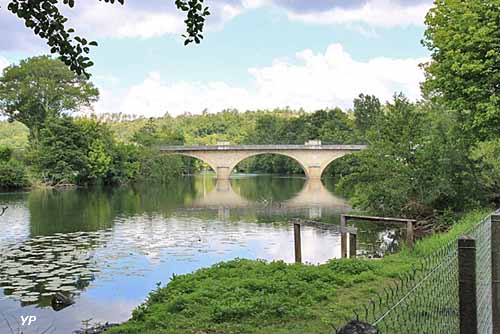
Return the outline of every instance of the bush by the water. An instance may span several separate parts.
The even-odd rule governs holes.
[[[138,152],[136,148],[130,145],[117,143],[108,127],[104,124],[91,119],[80,119],[76,120],[66,117],[59,117],[50,120],[40,131],[40,140],[32,142],[30,155],[33,168],[42,181],[51,185],[67,184],[121,183],[134,179],[139,171]]]
[[[28,180],[26,174],[25,167],[23,163],[14,159],[7,161],[0,161],[0,188],[20,188],[28,186]]]
[[[4,146],[0,146],[0,188],[21,188],[27,186],[28,184],[25,167],[23,163],[14,158],[13,157],[13,150],[8,147]]]

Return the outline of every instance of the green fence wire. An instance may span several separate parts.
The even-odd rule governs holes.
[[[457,239],[445,246],[421,261],[411,272],[400,277],[398,281],[371,300],[361,308],[354,311],[354,319],[368,323],[378,328],[380,334],[443,334],[459,334],[458,253]],[[466,235],[475,238],[476,242],[477,317],[479,334],[492,334],[492,320],[491,301],[492,297],[491,284],[491,215],[467,231]]]

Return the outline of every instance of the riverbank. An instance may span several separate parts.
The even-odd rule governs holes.
[[[133,312],[132,319],[119,326],[109,329],[107,333],[121,333],[125,334],[140,333],[162,334],[203,333],[253,333],[257,334],[272,333],[327,333],[332,331],[333,326],[340,326],[353,315],[352,310],[366,303],[375,293],[387,286],[400,275],[411,270],[412,266],[423,257],[431,254],[447,243],[455,239],[471,226],[477,223],[488,214],[487,209],[467,214],[446,233],[434,235],[417,242],[412,252],[404,248],[400,253],[388,256],[380,260],[354,259],[333,260],[318,266],[238,259],[217,264],[209,268],[202,269],[190,274],[173,277],[168,285],[150,293],[147,301]]]

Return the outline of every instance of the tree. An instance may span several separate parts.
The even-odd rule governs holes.
[[[52,117],[41,130],[40,142],[31,149],[31,160],[34,170],[43,182],[51,185],[68,184],[89,184],[102,183],[106,184],[123,183],[134,179],[139,171],[138,153],[133,145],[117,143],[112,136],[111,132],[107,126],[92,119],[79,119],[75,120],[66,116]]]
[[[149,119],[147,123],[137,131],[135,133],[132,139],[141,146],[140,155],[140,175],[143,180],[156,182],[165,183],[180,175],[183,169],[189,169],[189,165],[192,161],[192,159],[184,157],[162,154],[158,154],[158,146],[163,145],[182,145],[185,139],[181,130],[173,125],[171,116],[162,118],[163,123],[160,127],[153,119]]]
[[[254,131],[249,138],[249,142],[256,144],[284,144],[280,135],[282,131],[283,126],[286,120],[278,115],[268,114],[264,114],[257,118]]]
[[[20,162],[14,159],[6,162],[0,160],[0,188],[5,188],[10,189],[27,187],[28,183],[24,165]]]
[[[31,151],[31,161],[35,171],[39,176],[41,181],[52,185],[63,184],[79,184],[88,172],[88,164],[86,154],[83,148],[86,147],[86,141],[78,126],[68,117],[61,117],[57,118],[52,118],[40,132],[40,141]]]
[[[478,143],[474,148],[471,154],[471,156],[479,165],[481,183],[484,187],[489,198],[498,205],[500,202],[500,138],[495,138],[497,139]]]
[[[90,47],[97,46],[97,42],[93,41],[88,41],[84,38],[79,36],[71,36],[75,33],[74,29],[66,27],[67,18],[60,11],[61,1],[55,0],[11,0],[7,6],[7,9],[24,21],[26,26],[33,30],[34,34],[46,40],[49,47],[52,53],[58,53],[62,61],[73,71],[78,75],[84,75],[88,78],[90,76],[86,69],[94,64],[87,55],[90,51]],[[203,0],[175,0],[175,4],[178,9],[187,13],[187,19],[184,21],[187,27],[185,38],[185,45],[192,42],[199,43],[203,37],[202,33],[204,25],[205,17],[209,15],[208,7],[203,7]],[[62,0],[62,5],[73,8],[76,0]],[[123,5],[126,0],[104,0],[104,2],[113,4],[116,2]]]
[[[47,118],[78,111],[84,108],[90,108],[92,103],[97,101],[99,93],[97,88],[83,76],[74,74],[59,60],[53,59],[48,56],[40,56],[23,60],[17,65],[12,65],[4,69],[3,74],[0,78],[0,113],[8,116],[9,121],[18,121],[29,127],[31,138],[37,140],[39,131],[44,125]]]
[[[145,147],[149,148],[161,145],[180,145],[184,144],[185,140],[182,130],[176,127],[170,122],[166,122],[161,126],[155,123],[154,119],[149,119],[146,124],[133,134],[133,141]]]
[[[4,146],[0,146],[0,188],[20,188],[25,186],[28,184],[25,171],[24,165],[20,162],[12,157],[13,150],[8,147]]]
[[[500,13],[500,0],[468,0],[464,1],[456,0],[436,0],[435,5],[426,16],[427,27],[423,44],[431,51],[432,61],[424,65],[426,73],[426,80],[423,86],[426,94],[430,97],[443,103],[458,114],[459,122],[463,123],[463,129],[468,135],[471,142],[478,139],[483,140],[497,136],[500,129]]]
[[[367,95],[361,94],[356,98],[354,99],[353,104],[354,104],[353,113],[355,117],[355,125],[358,130],[363,134],[377,124],[377,122],[380,118],[382,114],[382,110],[380,100],[376,97],[372,95]]]
[[[373,130],[368,132],[369,147],[357,155],[358,160],[351,174],[340,180],[340,188],[347,194],[351,196],[355,205],[362,209],[372,211],[378,214],[403,216],[415,218],[433,218],[448,211],[460,212],[477,205],[477,201],[483,200],[483,194],[475,176],[475,168],[469,159],[461,131],[453,114],[434,105],[428,106],[410,103],[403,95],[397,95],[392,103],[387,105],[387,112],[381,119],[380,132]]]

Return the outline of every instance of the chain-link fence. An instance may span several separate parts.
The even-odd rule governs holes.
[[[447,334],[460,333],[459,260],[459,253],[456,239],[436,252],[425,258],[409,273],[402,276],[365,305],[354,312],[356,320],[371,324],[376,327],[381,334],[394,334],[398,333],[413,334]],[[477,333],[484,334],[492,334],[492,266],[491,233],[492,221],[490,216],[464,233],[475,240],[475,258],[476,270],[475,277],[476,287]]]

